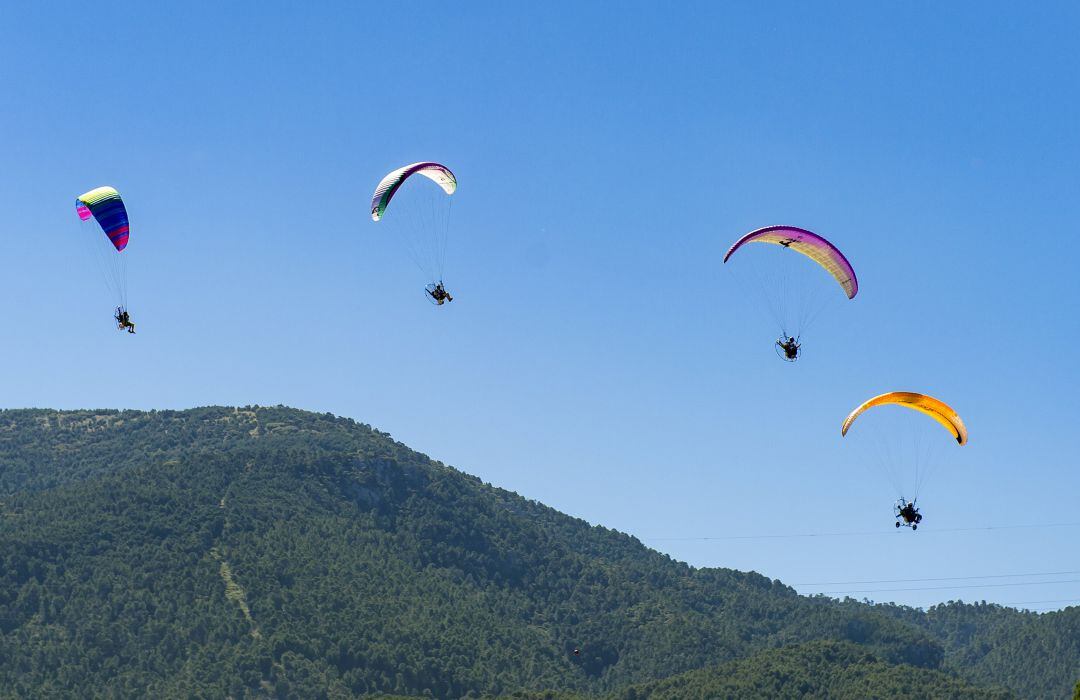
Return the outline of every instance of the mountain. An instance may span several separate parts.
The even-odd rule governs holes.
[[[746,679],[745,690],[781,667],[840,696],[868,678],[967,692],[967,683],[1002,685],[1024,697],[1067,697],[1077,676],[1074,617],[1011,612],[1015,619],[972,611],[966,637],[922,611],[798,596],[792,588],[754,573],[691,567],[645,547],[630,536],[575,519],[431,460],[368,426],[338,417],[278,407],[208,408],[181,412],[11,410],[0,414],[0,697],[346,697],[385,694],[447,698],[523,693],[599,695],[664,690],[657,682],[707,687],[716,672]],[[1032,648],[1009,638],[1008,630],[1025,629]],[[837,666],[855,668],[849,676],[835,676]]]

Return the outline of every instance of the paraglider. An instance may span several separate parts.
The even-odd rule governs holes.
[[[119,329],[134,333],[135,326],[131,321],[127,306],[126,258],[123,254],[129,242],[130,228],[126,207],[118,191],[114,187],[102,186],[85,193],[76,198],[76,212],[83,225],[82,236],[87,246],[93,249],[92,255],[96,258],[116,306],[114,317]]]
[[[916,530],[923,517],[916,505],[919,492],[931,470],[929,459],[933,440],[921,433],[927,425],[934,426],[920,418],[915,430],[904,431],[895,429],[900,425],[890,420],[876,426],[882,432],[875,441],[881,443],[879,453],[884,457],[883,464],[900,495],[894,509],[897,529],[902,525]],[[890,406],[906,408],[933,419],[961,446],[966,444],[968,437],[967,428],[958,413],[946,403],[927,395],[913,392],[890,392],[873,397],[859,405],[843,421],[841,433],[845,437],[857,419],[871,408]],[[914,467],[914,477],[910,483],[905,483],[897,470]],[[909,445],[914,453],[902,461],[897,456],[903,445]],[[934,427],[935,434],[940,435],[940,431]],[[893,417],[902,418],[906,413]]]
[[[131,322],[129,313],[122,307],[117,307],[115,311],[114,318],[118,325],[119,330],[127,330],[130,334],[135,334],[135,324]]]
[[[441,280],[435,284],[430,284],[424,289],[436,305],[441,305],[447,302],[452,302],[453,298],[446,290]]]
[[[858,282],[853,268],[841,251],[824,238],[808,230],[791,226],[768,226],[748,233],[734,243],[724,256],[723,262],[727,263],[735,253],[750,243],[768,243],[780,247],[776,255],[756,254],[741,256],[736,268],[742,266],[752,280],[751,288],[763,301],[779,327],[780,336],[775,343],[777,354],[786,361],[794,362],[800,357],[801,339],[806,329],[815,320],[831,297],[822,289],[824,277],[820,275],[821,268],[834,279],[848,299],[853,299],[858,292]],[[817,267],[806,264],[806,259],[816,263]],[[789,250],[801,255],[796,256],[788,255]]]
[[[777,348],[783,352],[782,358],[789,362],[793,362],[797,360],[801,346],[797,338],[787,337],[786,335],[782,338],[777,340],[775,344]]]
[[[448,167],[438,163],[426,161],[411,164],[392,171],[379,182],[371,201],[371,215],[374,222],[395,220],[395,236],[401,239],[408,251],[409,256],[429,281],[424,291],[431,302],[440,307],[453,299],[444,286],[443,276],[449,228],[449,217],[453,195],[457,188],[457,180]],[[395,200],[394,213],[388,216],[388,207]],[[414,174],[424,176],[419,180],[410,180]],[[427,180],[436,184],[441,190],[432,187]]]
[[[908,503],[902,496],[895,506],[896,513],[895,514],[896,519],[895,526],[897,529],[903,525],[909,527],[914,531],[922,520],[922,516],[919,511],[914,502]]]

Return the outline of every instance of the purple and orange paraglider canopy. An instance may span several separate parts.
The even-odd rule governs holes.
[[[806,256],[824,268],[840,285],[849,299],[854,298],[858,292],[858,282],[853,268],[841,251],[826,239],[808,230],[792,226],[776,225],[758,229],[747,234],[738,240],[726,253],[723,260],[725,264],[731,256],[744,245],[750,243],[769,243],[782,246]]]

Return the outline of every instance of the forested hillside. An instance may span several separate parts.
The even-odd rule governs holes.
[[[898,606],[877,606],[879,610],[886,611],[927,631],[944,645],[946,666],[955,669],[973,682],[1002,684],[1022,691],[1025,697],[1067,697],[1069,688],[1080,676],[1080,607],[1071,607],[1059,612],[1039,615],[987,603],[971,604],[953,602],[932,607],[926,613]]]
[[[869,681],[969,690],[962,681],[1005,685],[1022,697],[1067,697],[1075,679],[1075,617],[1013,613],[1007,619],[972,608],[964,627],[979,643],[977,655],[943,615],[802,597],[787,586],[754,573],[692,568],[646,548],[631,537],[569,517],[430,460],[369,427],[346,419],[280,407],[149,412],[23,410],[0,412],[0,694],[10,697],[142,696],[345,697],[381,693],[458,697],[543,691],[631,697],[642,688],[713,688],[718,665],[734,692],[749,692],[780,669],[840,698]],[[1033,646],[1011,639],[1004,629],[1022,629]],[[834,657],[850,672],[829,667]]]
[[[943,672],[905,665],[885,663],[864,648],[849,643],[826,641],[816,641],[763,652],[713,668],[692,671],[664,680],[633,686],[611,694],[606,700],[707,700],[726,697],[789,698],[793,700],[809,697],[845,698],[855,700],[915,697],[981,700],[1004,700],[1015,696],[1003,689],[973,686]]]

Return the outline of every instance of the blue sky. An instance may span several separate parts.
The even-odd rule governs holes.
[[[922,605],[952,599],[1018,602],[1080,600],[1080,574],[859,586],[850,581],[1080,571],[1075,528],[959,529],[1076,522],[1078,284],[1071,242],[1078,217],[1080,85],[1073,49],[1080,10],[1069,2],[1019,9],[1009,3],[683,3],[277,3],[0,6],[2,234],[6,364],[0,371],[3,406],[177,408],[211,404],[284,404],[354,417],[469,473],[598,524],[617,528],[694,565],[751,569],[814,590],[873,590],[857,595]],[[843,248],[859,273],[861,291],[815,324],[803,361],[789,367],[769,349],[775,330],[719,261],[730,243],[749,229],[786,222],[819,231]],[[891,528],[892,489],[838,435],[842,417],[865,397],[892,389],[925,391],[953,403],[971,428],[970,445],[951,451],[922,503],[928,519],[918,534]],[[367,215],[369,194],[384,172],[422,158],[446,162],[458,176],[446,277],[456,301],[444,309],[423,303],[417,269]],[[104,183],[123,192],[132,221],[129,294],[138,337],[116,334],[101,279],[76,238],[73,196]],[[757,537],[814,533],[873,533],[822,537]]]

